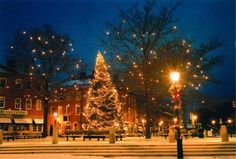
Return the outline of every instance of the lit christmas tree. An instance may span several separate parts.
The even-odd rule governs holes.
[[[88,121],[88,129],[96,129],[94,130],[108,129],[113,126],[117,126],[118,123],[120,123],[120,118],[121,106],[118,99],[118,94],[116,89],[111,80],[110,75],[108,71],[108,67],[104,59],[103,55],[99,52],[98,52],[96,60],[94,78],[90,83],[90,87],[88,91],[87,99],[87,103],[85,109],[85,115]]]

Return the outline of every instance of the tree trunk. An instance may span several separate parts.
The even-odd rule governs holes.
[[[47,135],[48,130],[48,126],[47,128],[48,122],[48,107],[49,103],[48,100],[44,100],[44,120],[43,131],[43,135],[41,136],[46,137],[47,137],[48,133]]]
[[[147,101],[146,104],[146,132],[145,137],[146,139],[150,139],[151,137],[151,129],[150,131],[151,125],[151,115],[150,106],[149,97],[147,94],[146,101]]]

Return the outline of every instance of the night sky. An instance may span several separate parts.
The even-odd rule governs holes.
[[[56,31],[60,33],[69,35],[73,41],[75,50],[79,53],[81,58],[86,60],[89,63],[94,63],[96,54],[98,50],[105,50],[99,45],[98,36],[105,33],[104,26],[105,22],[114,21],[117,17],[117,8],[127,8],[134,2],[138,2],[138,0],[0,0],[0,63],[4,64],[7,51],[9,44],[13,37],[15,30],[28,30],[33,27],[41,26],[44,24],[49,24],[55,27]],[[235,96],[235,13],[235,4],[234,0],[183,0],[183,4],[178,9],[176,15],[180,20],[176,25],[179,31],[184,32],[184,35],[195,43],[204,42],[213,35],[218,34],[225,43],[224,47],[215,52],[215,54],[222,53],[226,56],[225,62],[215,69],[214,72],[215,76],[224,83],[220,86],[215,85],[206,87],[207,92],[219,96],[230,97]],[[172,0],[157,0],[164,4]]]

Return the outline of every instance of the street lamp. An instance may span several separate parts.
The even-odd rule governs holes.
[[[181,107],[180,94],[181,86],[179,84],[180,77],[180,73],[176,71],[170,73],[170,77],[172,84],[170,88],[170,94],[171,92],[173,102],[176,104],[175,115],[177,116],[174,119],[174,124],[176,125],[177,135],[177,157],[182,159],[183,157],[183,150],[182,139],[180,129],[180,117],[179,110]]]
[[[212,131],[214,136],[215,136],[216,130],[215,126],[216,122],[217,121],[213,120],[211,121],[212,127]]]
[[[227,120],[228,125],[228,129],[231,139],[232,137],[232,132],[231,128],[232,124],[232,120],[230,119]]]

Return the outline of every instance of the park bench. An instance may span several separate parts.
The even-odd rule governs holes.
[[[115,133],[116,140],[117,142],[119,138],[121,142],[124,136],[125,137],[124,133],[125,135],[125,130],[116,130]]]
[[[13,141],[18,138],[18,136],[17,132],[6,132],[4,133],[3,134],[3,139],[9,141],[11,138],[12,140]]]
[[[81,131],[66,131],[64,136],[63,134],[63,137],[66,137],[67,141],[69,141],[69,138],[73,138],[71,139],[75,140],[75,138],[80,138],[81,137],[83,132]]]
[[[168,134],[166,133],[164,133],[159,136],[164,137],[165,137],[166,140],[168,136]]]
[[[93,130],[86,130],[88,131],[84,131],[83,139],[85,142],[85,139],[87,139],[91,140],[92,138],[96,138],[98,142],[100,139],[105,140],[105,138],[108,136],[109,132],[108,130],[97,130],[91,131]]]

